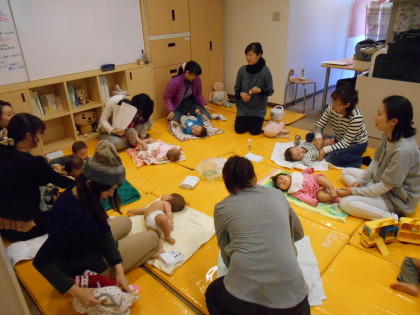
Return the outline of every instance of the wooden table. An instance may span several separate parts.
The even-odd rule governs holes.
[[[322,102],[321,107],[323,112],[324,108],[325,110],[327,93],[328,92],[329,80],[330,72],[331,68],[349,70],[355,71],[356,73],[355,75],[362,72],[369,70],[370,66],[370,62],[368,61],[362,61],[353,59],[353,57],[345,57],[347,58],[337,59],[339,60],[334,60],[334,62],[353,63],[349,65],[341,65],[325,63],[321,63],[321,66],[326,68],[326,73],[324,87]]]

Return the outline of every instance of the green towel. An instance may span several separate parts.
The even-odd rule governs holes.
[[[140,193],[126,180],[125,180],[120,187],[117,188],[117,190],[121,200],[121,205],[123,205],[128,204],[140,199]],[[105,210],[107,210],[111,209],[111,205],[109,204],[108,200],[101,200],[101,202]]]

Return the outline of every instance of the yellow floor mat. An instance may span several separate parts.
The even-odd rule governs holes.
[[[194,314],[194,312],[179,299],[144,270],[140,268],[138,268],[127,274],[127,278],[130,284],[136,284],[140,286],[140,299],[131,309],[132,314],[162,314]],[[72,308],[72,297],[68,294],[61,295],[47,281],[33,266],[31,261],[20,263],[14,267],[19,278],[27,289],[30,294],[43,314],[50,314],[71,315],[79,314]]]
[[[390,288],[390,284],[395,282],[400,269],[399,265],[393,263],[353,246],[346,246],[339,254],[322,277],[325,292],[327,299],[323,301],[324,305],[311,308],[312,314],[344,314],[348,315],[371,314],[419,314],[420,305],[418,297],[414,297],[407,294],[395,291]]]

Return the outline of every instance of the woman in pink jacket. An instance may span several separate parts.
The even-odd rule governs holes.
[[[202,94],[202,83],[200,77],[202,70],[199,64],[194,61],[190,61],[181,66],[178,71],[178,75],[171,79],[166,88],[164,99],[168,112],[167,118],[180,122],[181,115],[189,115],[187,114],[196,115],[194,110],[199,109],[201,113],[210,119],[210,114],[211,108],[207,106],[207,104]]]

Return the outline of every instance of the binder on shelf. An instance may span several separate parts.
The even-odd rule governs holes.
[[[30,91],[30,95],[31,95],[30,99],[33,100],[34,103],[37,110],[41,116],[45,116],[45,113],[41,104],[40,98],[39,97],[36,91]]]

